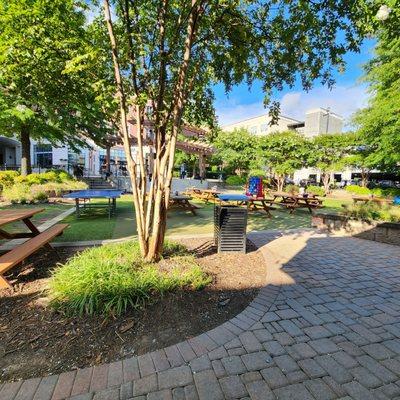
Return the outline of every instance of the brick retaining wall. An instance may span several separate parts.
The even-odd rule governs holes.
[[[389,244],[400,245],[400,223],[379,222],[379,221],[362,220],[350,218],[342,215],[317,213],[312,216],[312,226],[319,229],[331,232],[338,232],[360,238]]]

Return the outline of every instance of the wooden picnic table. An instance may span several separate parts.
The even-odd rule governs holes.
[[[393,200],[384,198],[367,196],[354,196],[352,197],[354,204],[355,204],[359,202],[366,204],[370,202],[380,204],[391,204]]]
[[[189,192],[192,196],[204,201],[207,205],[210,201],[214,202],[216,198],[221,192],[218,191],[213,189],[202,189],[194,188]]]
[[[27,226],[30,232],[22,232],[12,233],[0,228],[0,239],[6,239],[10,240],[18,238],[28,238],[30,239],[18,245],[0,257],[0,289],[9,288],[11,284],[1,275],[15,266],[42,247],[46,247],[53,250],[49,242],[57,236],[62,234],[63,231],[69,224],[56,224],[41,233],[31,220],[34,215],[45,210],[42,208],[32,208],[34,209],[16,210],[8,210],[0,211],[0,227],[14,222],[21,221]]]
[[[0,239],[5,239],[26,238],[35,236],[40,233],[36,226],[32,223],[31,218],[35,215],[39,213],[44,211],[44,208],[31,208],[33,209],[17,210],[8,210],[0,211],[0,227],[14,222],[21,221],[27,226],[30,232],[11,233],[4,230],[0,228]]]
[[[173,195],[170,197],[169,204],[169,209],[176,209],[181,210],[188,211],[192,212],[193,215],[196,215],[196,211],[199,207],[189,202],[192,200],[192,196],[182,195]]]
[[[293,194],[282,192],[272,192],[273,199],[270,202],[270,204],[275,204],[283,206],[289,209],[292,214],[296,208],[307,208],[311,214],[313,209],[322,207],[322,200],[318,198],[315,194],[307,194],[307,196]],[[281,201],[277,201],[280,197]]]
[[[261,209],[264,210],[268,218],[272,218],[272,214],[269,212],[274,209],[271,207],[271,203],[272,199],[270,199],[263,197],[254,197],[248,196],[248,210],[251,211],[260,211],[259,207],[261,206]]]

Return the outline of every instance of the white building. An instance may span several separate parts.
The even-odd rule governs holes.
[[[317,108],[306,111],[304,121],[281,115],[275,124],[270,125],[271,118],[268,114],[243,120],[224,126],[222,129],[229,132],[235,129],[244,128],[248,130],[251,134],[258,135],[267,135],[273,132],[280,131],[294,130],[309,138],[322,134],[331,133],[341,133],[343,129],[344,119],[339,115],[327,109],[321,108]],[[320,172],[316,169],[312,168],[304,168],[294,173],[293,180],[297,183],[301,180],[305,179],[320,182],[321,176]],[[354,174],[357,174],[358,171],[347,170],[334,172],[332,178],[337,181],[346,180],[351,180]]]
[[[38,141],[31,139],[31,161],[33,172],[40,172],[52,168],[63,169],[73,174],[74,166],[79,166],[83,169],[85,176],[99,176],[106,162],[106,150],[92,143],[87,147],[75,150],[67,145],[62,145],[56,146],[44,140]],[[17,139],[0,136],[0,170],[13,169],[19,169],[21,157],[21,144]],[[110,151],[110,159],[111,169],[114,175],[125,174],[126,157],[122,146],[113,146]]]

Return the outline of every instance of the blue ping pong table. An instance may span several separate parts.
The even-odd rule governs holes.
[[[98,190],[90,189],[88,190],[81,190],[72,192],[63,196],[65,198],[75,199],[76,211],[76,216],[79,217],[80,215],[81,209],[106,207],[108,210],[108,216],[115,215],[116,209],[116,199],[120,197],[123,191],[110,189],[102,190]],[[106,199],[109,201],[105,203],[91,203],[91,199]]]

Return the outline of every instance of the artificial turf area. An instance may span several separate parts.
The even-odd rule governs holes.
[[[106,213],[105,209],[91,210],[79,218],[72,214],[63,221],[70,224],[69,228],[65,230],[63,235],[55,240],[60,241],[96,240],[107,239],[117,239],[135,234],[135,219],[131,195],[123,195],[117,202],[117,215],[109,219]],[[206,204],[194,201],[201,208],[197,210],[197,215],[193,216],[190,212],[172,211],[168,213],[168,228],[167,235],[187,235],[207,234],[213,232],[213,204]],[[286,210],[277,209],[272,211],[273,218],[267,218],[264,212],[250,212],[248,220],[248,230],[260,230],[277,229],[282,230],[311,227],[311,216],[307,210],[300,209],[291,214]],[[334,199],[325,199],[323,211],[338,211],[346,201]]]
[[[56,241],[63,242],[114,239],[135,235],[135,220],[132,195],[125,195],[117,200],[117,211],[116,216],[109,219],[105,208],[91,209],[83,213],[78,219],[74,212],[62,221],[70,225],[64,232],[62,236],[56,238]],[[168,215],[168,226],[167,235],[195,236],[199,234],[211,234],[213,230],[213,204],[206,204],[193,200],[200,207],[197,211],[197,215],[193,216],[190,212],[178,211],[171,211]],[[286,209],[278,209],[271,211],[273,217],[268,219],[264,212],[250,212],[248,220],[248,230],[264,230],[275,229],[282,230],[311,227],[311,216],[307,210],[299,209],[292,214]],[[44,211],[34,216],[33,221],[38,225],[72,207],[71,204],[57,204],[11,205],[1,209],[44,208]],[[325,208],[321,209],[325,212],[341,210],[342,204],[352,201],[327,198],[323,201]],[[7,227],[8,231],[20,230],[25,227],[20,222]]]

